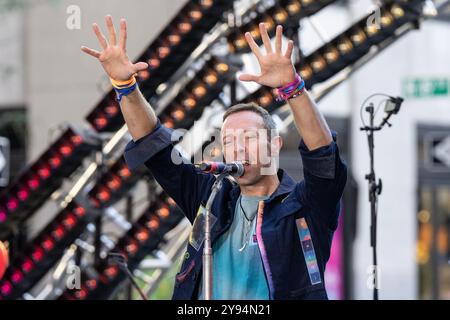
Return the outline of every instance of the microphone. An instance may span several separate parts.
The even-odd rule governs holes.
[[[244,174],[245,170],[244,167],[244,163],[235,161],[237,162],[228,163],[218,162],[203,162],[195,166],[200,169],[202,171],[208,173],[218,174],[227,173],[233,176],[234,177],[240,177]]]

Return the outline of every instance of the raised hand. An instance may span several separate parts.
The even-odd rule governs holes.
[[[139,62],[135,64],[132,63],[127,55],[126,50],[127,28],[127,24],[125,19],[120,19],[120,27],[119,40],[117,44],[116,32],[114,26],[111,15],[107,15],[105,18],[106,25],[108,30],[108,42],[100,30],[99,26],[95,23],[93,25],[93,29],[103,50],[101,52],[84,46],[80,47],[82,51],[98,59],[109,77],[117,81],[125,81],[131,78],[135,74],[140,71],[148,68],[148,64],[144,62]]]
[[[296,70],[291,60],[294,44],[292,40],[288,41],[286,53],[282,54],[282,27],[280,24],[276,29],[276,33],[275,50],[273,50],[267,31],[266,27],[264,23],[260,23],[259,27],[266,53],[266,55],[262,54],[258,46],[249,32],[244,35],[252,51],[258,60],[260,65],[261,73],[260,75],[243,74],[238,77],[242,81],[252,81],[259,84],[275,88],[283,86],[295,80]]]

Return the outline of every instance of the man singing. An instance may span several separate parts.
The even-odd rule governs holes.
[[[249,32],[244,36],[260,64],[261,75],[242,74],[239,79],[278,89],[280,97],[289,103],[298,131],[302,138],[299,148],[304,170],[304,180],[296,182],[283,170],[264,170],[273,167],[282,146],[282,139],[277,133],[274,121],[266,110],[254,104],[242,104],[230,107],[224,114],[221,136],[225,162],[241,161],[246,163],[244,175],[234,180],[226,179],[212,206],[213,289],[213,299],[327,299],[324,281],[325,266],[329,258],[333,234],[336,228],[340,209],[340,201],[346,181],[346,167],[340,157],[335,133],[331,133],[327,123],[304,87],[304,82],[296,72],[291,60],[293,41],[288,42],[286,51],[282,53],[282,26],[277,26],[275,48],[271,45],[265,24],[259,25],[266,53],[262,53]],[[82,46],[83,51],[99,60],[117,92],[122,112],[132,138],[125,150],[125,158],[131,170],[144,163],[162,187],[176,202],[193,225],[193,229],[182,264],[181,271],[176,275],[173,299],[202,299],[203,210],[216,177],[212,174],[204,173],[187,161],[173,162],[174,146],[171,137],[172,131],[161,124],[154,111],[136,86],[135,73],[148,68],[146,62],[131,63],[126,53],[126,21],[121,19],[118,41],[111,16],[107,16],[108,41],[95,23],[92,27],[103,49],[101,52]],[[264,157],[262,150],[269,150]]]

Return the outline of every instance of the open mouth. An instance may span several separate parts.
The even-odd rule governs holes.
[[[249,160],[237,160],[237,162],[241,163],[245,166],[249,166],[251,164]]]

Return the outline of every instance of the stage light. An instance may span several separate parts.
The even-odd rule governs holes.
[[[4,223],[2,222],[6,221],[7,215],[7,213],[5,209],[0,207],[0,223]]]
[[[100,131],[106,127],[108,123],[108,121],[105,114],[102,112],[98,112],[95,116],[94,124],[96,129],[99,131]]]
[[[175,227],[184,217],[183,213],[177,208],[173,200],[163,193],[159,195],[155,201],[144,211],[139,219],[134,223],[132,228],[118,241],[116,247],[110,251],[121,254],[126,257],[128,267],[132,272],[148,254],[157,249],[163,239],[164,234]],[[93,280],[82,273],[82,288],[87,288],[86,294],[81,297],[76,295],[77,290],[66,290],[59,299],[108,299],[115,290],[123,281],[127,280],[125,273],[118,266],[115,262],[108,259],[104,259],[98,268],[100,282],[96,280],[95,285],[88,285]]]
[[[54,240],[48,235],[46,236],[44,236],[44,238],[41,243],[41,245],[47,252],[52,250],[54,248],[55,244],[55,240]]]
[[[156,89],[163,83],[167,82],[192,53],[201,43],[205,35],[222,19],[225,12],[233,7],[233,1],[222,1],[200,0],[198,1],[188,1],[177,14],[139,57],[136,61],[145,61],[149,64],[149,68],[138,73],[138,77],[139,87],[144,97],[149,99],[156,94]],[[124,120],[117,102],[115,93],[112,89],[95,108],[87,115],[86,119],[96,131],[102,132],[109,131],[107,132],[115,131],[124,125]],[[114,113],[109,113],[105,111],[105,107],[111,103],[115,104]]]
[[[289,15],[287,11],[283,8],[279,6],[276,6],[272,14],[271,15],[274,19],[276,24],[284,24],[287,20],[289,17]]]
[[[144,228],[142,228],[136,232],[134,237],[140,242],[142,242],[147,241],[150,235],[148,230]]]
[[[179,44],[181,40],[181,38],[180,34],[173,32],[175,33],[171,33],[168,37],[169,42],[171,46],[175,46]]]
[[[350,53],[353,49],[353,45],[351,41],[348,37],[344,36],[342,36],[338,41],[337,47],[341,55],[345,56],[346,55]]]
[[[200,0],[199,3],[200,5],[203,9],[207,9],[211,8],[214,3],[214,0]]]
[[[151,230],[156,230],[159,226],[159,219],[153,216],[151,216],[146,223],[146,227]]]
[[[132,173],[127,166],[123,158],[120,158],[107,169],[97,181],[97,182],[88,192],[88,197],[95,208],[104,208],[112,205],[117,201],[123,198],[144,172],[143,170],[138,170]]]
[[[174,108],[174,110],[171,114],[173,119],[176,121],[180,121],[184,119],[185,113],[184,115],[184,110],[191,110],[197,105],[197,101],[194,95],[192,95],[188,93],[184,94],[186,96],[182,98],[181,105],[183,106],[178,106]]]
[[[98,191],[96,196],[101,202],[105,202],[109,201],[110,197],[110,191],[105,187],[101,187],[99,191]]]
[[[149,61],[147,61],[149,65],[150,69],[156,69],[160,67],[160,60],[158,58],[154,57],[151,58],[147,60]]]
[[[28,186],[31,190],[32,191],[36,190],[40,186],[40,182],[39,177],[35,174],[30,174],[30,176],[27,180],[27,184]]]
[[[268,90],[266,91],[265,91],[263,95],[262,95],[258,98],[257,102],[260,106],[265,107],[269,106],[273,101],[274,100],[273,97],[272,93]]]
[[[75,297],[79,300],[84,300],[86,297],[88,293],[87,289],[85,287],[81,287],[80,290],[75,291],[74,296],[75,294]]]
[[[163,116],[162,118],[161,116],[161,120],[162,124],[168,128],[173,129],[175,125],[174,122],[174,121],[171,117],[167,116]]]
[[[67,157],[71,155],[74,149],[74,146],[69,142],[65,142],[60,146],[59,151],[63,157]]]
[[[369,14],[362,18],[342,33],[306,57],[302,58],[300,62],[294,66],[304,80],[309,90],[314,84],[322,82],[328,79],[346,67],[365,56],[373,45],[377,45],[381,42],[392,37],[396,37],[395,32],[399,28],[407,23],[412,23],[414,26],[420,18],[420,12],[421,1],[407,2],[388,3],[380,7],[381,17],[380,21],[381,29],[375,28],[376,25],[367,27],[367,22],[373,14]],[[270,111],[275,109],[283,103],[274,100],[268,107],[266,104],[270,99],[265,88],[261,88],[240,101],[240,103],[249,102],[255,102],[261,104]],[[310,8],[316,8],[317,2],[310,2]],[[306,3],[303,3],[302,11],[306,11]],[[366,30],[367,34],[363,31]]]
[[[51,153],[49,160],[49,163],[52,170],[59,168],[62,162],[62,156],[58,153],[55,151]]]
[[[299,71],[300,75],[305,81],[309,81],[312,79],[313,75],[313,70],[309,64],[302,64],[300,67]]]
[[[268,33],[270,34],[274,32],[276,24],[275,22],[270,15],[265,15],[262,21],[264,23]]]
[[[300,1],[298,0],[289,0],[286,5],[286,9],[289,15],[292,16],[299,14],[301,11],[302,6]]]
[[[325,51],[323,56],[328,64],[332,64],[338,61],[340,55],[339,54],[339,50],[335,47],[333,46],[329,46]]]
[[[203,16],[202,9],[200,7],[192,5],[194,6],[189,10],[188,15],[192,21],[193,20],[195,22],[199,21],[202,17]]]
[[[212,86],[216,84],[218,80],[218,78],[217,73],[212,70],[209,70],[205,75],[203,79],[209,86]]]
[[[115,117],[119,112],[119,107],[117,104],[113,103],[107,105],[104,109],[106,116],[110,118]],[[140,72],[141,75],[146,72],[148,73],[149,72],[145,70]]]
[[[373,36],[379,32],[380,26],[377,24],[373,23],[373,24],[368,25],[365,27],[365,31],[366,33],[369,37]]]
[[[37,283],[47,272],[62,256],[66,247],[76,239],[85,228],[88,222],[92,221],[93,216],[87,217],[85,213],[85,208],[80,206],[72,201],[67,207],[58,213],[54,219],[37,235],[11,263],[10,267],[6,273],[4,279],[0,282],[0,286],[6,282],[13,283],[10,293],[2,298],[11,299],[15,299],[19,297]],[[19,274],[15,270],[19,270],[23,273]]]
[[[109,280],[110,280],[114,278],[118,275],[119,271],[119,270],[118,266],[114,265],[113,265],[106,268],[103,273],[107,278]]]
[[[70,140],[73,144],[76,147],[80,146],[83,142],[83,137],[81,135],[74,133],[72,134],[70,134],[69,137]]]
[[[51,169],[49,165],[47,164],[42,164],[37,168],[37,172],[41,179],[45,180],[50,177]]]
[[[21,186],[17,192],[17,196],[21,202],[27,200],[29,192],[27,187],[23,186]]]
[[[326,61],[321,55],[317,54],[312,58],[311,65],[312,68],[314,73],[318,73],[323,71],[327,67],[327,63]]]
[[[393,4],[390,10],[393,15],[395,18],[396,19],[400,19],[404,17],[405,16],[405,12],[402,7],[396,4]]]
[[[163,205],[162,207],[161,205],[161,209],[160,207],[156,212],[159,217],[164,219],[165,218],[169,216],[170,212],[170,210],[168,206]]]
[[[287,0],[282,0],[278,1],[275,1],[273,5],[262,12],[258,12],[256,17],[255,17],[249,22],[245,24],[235,31],[230,33],[228,37],[229,48],[232,53],[245,52],[249,52],[250,48],[245,40],[244,33],[250,32],[257,44],[261,45],[261,35],[259,29],[259,22],[265,23],[270,38],[275,34],[275,27],[277,24],[287,27],[298,23],[299,18],[311,16],[325,7],[336,1],[336,0],[311,1]]]
[[[214,69],[220,74],[224,74],[230,70],[229,65],[223,62],[218,62],[218,63],[214,65]]]
[[[258,24],[254,23],[253,22],[248,31],[255,40],[256,41],[260,40],[261,36],[260,31]]]
[[[202,83],[199,83],[195,85],[193,91],[192,91],[196,99],[201,98],[205,96],[207,92],[207,90],[206,85]]]
[[[247,47],[247,42],[245,38],[244,34],[240,34],[236,36],[232,43],[229,43],[229,50],[234,53],[234,52],[238,51],[238,52],[243,50],[243,49]]]
[[[127,257],[134,256],[137,252],[139,248],[138,242],[134,239],[133,238],[129,238],[125,247],[125,250],[127,254]]]
[[[15,284],[16,284],[22,281],[23,279],[23,274],[21,270],[17,269],[16,269],[12,271],[11,278],[11,282]]]
[[[366,40],[367,38],[364,32],[361,28],[357,27],[356,27],[351,31],[350,36],[350,38],[352,42],[355,47],[362,45]]]
[[[122,181],[121,181],[120,177],[113,173],[111,173],[107,180],[106,184],[109,189],[113,191],[117,191],[122,185]]]
[[[65,233],[65,229],[63,225],[59,224],[57,225],[56,225],[51,233],[51,234],[56,241],[59,241],[64,237]]]
[[[44,256],[44,251],[41,247],[37,246],[35,246],[35,248],[33,252],[31,253],[31,257],[34,262],[37,263],[41,262]]]
[[[21,270],[22,270],[27,273],[28,273],[32,271],[34,267],[34,263],[33,262],[30,258],[25,258],[21,265]]]
[[[165,109],[161,116],[162,122],[172,128],[188,128],[193,125],[194,121],[200,117],[205,107],[209,105],[219,95],[226,83],[230,81],[237,70],[233,67],[225,60],[213,57],[206,61],[202,69],[198,71],[191,81],[185,86]]]
[[[11,294],[13,286],[12,286],[11,282],[7,281],[5,281],[0,287],[0,292],[2,296],[6,297]]]
[[[66,217],[64,219],[62,223],[66,230],[70,231],[76,224],[77,223],[77,219],[76,216],[70,213],[68,213]]]
[[[19,202],[15,197],[9,197],[6,203],[7,209],[11,212],[15,211],[17,209]]]
[[[161,43],[161,44],[157,49],[158,57],[160,60],[164,60],[165,59],[169,56],[170,52],[170,46],[168,42],[165,41]]]
[[[97,142],[92,139],[93,133],[87,131],[79,132],[74,129],[69,128],[33,163],[13,182],[0,194],[0,207],[6,209],[5,214],[10,221],[14,223],[18,223],[25,220],[47,200],[50,194],[60,187],[64,179],[74,172],[81,164],[84,158],[93,152],[97,147]],[[0,234],[6,235],[12,231],[8,228],[2,229],[0,224]]]
[[[98,284],[97,280],[95,279],[89,279],[91,280],[87,280],[85,283],[88,290],[93,290],[97,288]]]
[[[380,22],[381,20],[381,26],[384,28],[386,28],[392,25],[394,21],[394,19],[393,15],[388,12],[389,11],[384,11],[381,16]]]
[[[183,107],[176,107],[171,113],[171,117],[177,122],[182,121],[185,117],[185,112]],[[196,104],[195,99],[189,98],[187,98],[187,99],[183,101],[183,105],[188,109],[192,109],[195,105]]]
[[[192,24],[188,21],[180,21],[177,26],[178,26],[178,28],[182,34],[185,34],[191,31],[192,29]]]
[[[127,166],[126,163],[123,162],[119,168],[118,172],[119,176],[123,179],[128,178],[131,176],[131,172]]]
[[[79,219],[84,218],[85,214],[86,216],[86,211],[84,207],[79,206],[76,205],[73,207],[73,211],[75,214]]]

